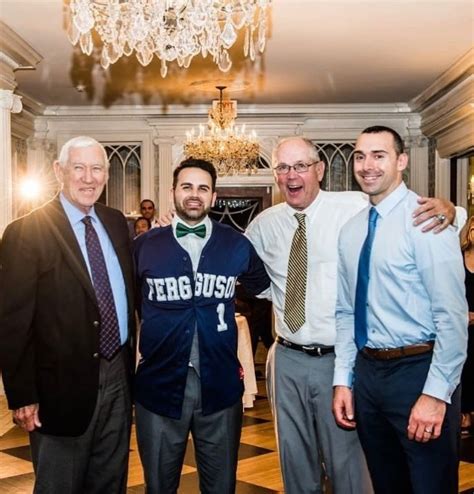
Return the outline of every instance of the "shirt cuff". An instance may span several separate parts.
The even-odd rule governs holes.
[[[271,301],[272,301],[271,292],[271,287],[267,288],[258,294],[257,293],[256,298],[261,299],[265,299]]]
[[[428,376],[424,386],[422,393],[439,399],[447,403],[447,404],[451,404],[451,397],[454,392],[457,386],[450,384],[445,381],[429,375]]]
[[[351,388],[352,388],[353,380],[353,371],[349,371],[345,369],[335,369],[333,381],[333,386],[345,386]]]
[[[460,206],[456,206],[455,208],[456,210],[456,214],[453,222],[453,226],[459,233],[467,220],[467,213],[466,209]]]

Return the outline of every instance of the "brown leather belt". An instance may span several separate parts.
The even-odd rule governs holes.
[[[390,360],[395,359],[427,353],[432,351],[434,346],[434,341],[428,341],[423,343],[419,343],[402,347],[394,348],[388,348],[376,349],[368,347],[364,347],[361,352],[377,360]]]
[[[277,335],[276,341],[280,344],[288,348],[302,352],[307,354],[311,356],[315,356],[320,357],[324,355],[334,353],[334,346],[328,346],[306,345],[299,345],[291,342]]]

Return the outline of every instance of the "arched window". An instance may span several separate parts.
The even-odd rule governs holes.
[[[101,202],[109,206],[120,210],[125,214],[129,214],[133,211],[137,211],[140,201],[140,192],[141,170],[142,166],[141,159],[141,144],[137,143],[104,144],[110,162],[109,175],[109,181],[100,199]]]

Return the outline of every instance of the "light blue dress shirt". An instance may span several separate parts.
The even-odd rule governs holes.
[[[104,256],[113,294],[119,325],[121,341],[122,346],[127,341],[128,331],[128,310],[125,283],[119,261],[110,239],[102,223],[98,217],[93,206],[88,214],[92,219],[92,223],[97,233]],[[85,236],[85,226],[82,220],[86,215],[67,200],[61,192],[60,200],[74,232],[84,258],[90,276],[92,281],[91,270],[86,247]]]
[[[413,225],[412,213],[417,206],[417,195],[402,184],[375,207],[379,214],[371,256],[369,279],[367,316],[368,338],[367,346],[374,348],[396,348],[435,339],[432,363],[422,392],[450,403],[450,398],[459,382],[463,364],[466,357],[467,333],[467,305],[465,297],[463,261],[456,232],[451,226],[440,234],[424,233]],[[369,208],[366,208],[347,223],[342,230],[339,241],[338,293],[336,307],[336,356],[334,385],[352,386],[354,364],[357,351],[354,340],[354,311],[358,261],[361,248],[367,233]]]

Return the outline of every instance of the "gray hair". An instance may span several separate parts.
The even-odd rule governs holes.
[[[319,162],[320,160],[319,154],[313,142],[309,139],[304,137],[298,136],[291,136],[280,139],[273,150],[272,155],[272,165],[275,166],[277,165],[277,155],[281,146],[286,143],[292,141],[300,141],[307,145],[309,153],[309,157],[311,161],[315,162]]]
[[[98,146],[103,154],[104,163],[107,169],[109,168],[109,163],[106,151],[102,144],[95,139],[91,137],[87,136],[77,136],[69,140],[63,145],[59,154],[58,162],[61,167],[65,167],[69,161],[69,157],[71,149],[84,148],[95,146]]]

